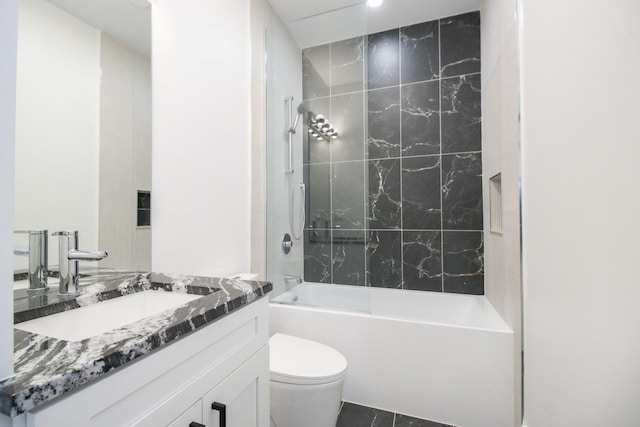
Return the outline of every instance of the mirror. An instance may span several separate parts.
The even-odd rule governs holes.
[[[49,233],[48,265],[53,271],[58,264],[58,243],[52,232],[63,230],[79,230],[79,250],[106,250],[110,255],[99,263],[81,263],[81,267],[102,267],[123,270],[149,270],[151,255],[150,205],[151,175],[151,104],[150,33],[151,8],[147,0],[19,0],[18,67],[16,106],[15,230],[47,229]],[[28,262],[27,256],[14,256],[15,271],[26,270]],[[14,246],[28,246],[28,235],[15,233]]]

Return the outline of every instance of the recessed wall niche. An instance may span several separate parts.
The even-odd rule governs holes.
[[[151,226],[151,193],[148,191],[143,191],[137,190],[137,227]]]
[[[303,50],[303,95],[306,106],[312,112],[326,116],[340,133],[339,139],[328,142],[305,136],[304,177],[307,188],[304,273],[305,281],[474,294],[484,294],[480,51],[480,13],[473,12],[308,48]]]

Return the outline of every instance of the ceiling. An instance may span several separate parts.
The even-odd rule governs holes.
[[[148,0],[47,0],[51,3],[63,9],[75,17],[108,34],[131,49],[149,57],[151,50],[151,8]]]
[[[272,6],[280,18],[284,22],[292,22],[304,18],[328,12],[363,3],[363,0],[328,0],[318,1],[296,0],[269,0]]]
[[[375,8],[368,8],[365,0],[269,0],[276,13],[285,24],[300,48],[304,48],[422,22],[480,9],[481,0],[384,0],[382,6]],[[151,9],[149,0],[48,0],[76,17],[105,32],[132,49],[147,56],[151,54]]]
[[[300,48],[304,48],[372,33],[472,11],[480,9],[481,0],[384,0],[382,5],[376,8],[368,8],[365,0],[268,0],[276,13],[285,24]]]

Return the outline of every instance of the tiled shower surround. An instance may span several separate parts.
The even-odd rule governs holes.
[[[474,294],[484,294],[483,250],[480,58],[480,12],[474,12],[314,47],[303,50],[303,96],[308,109],[329,119],[341,135],[331,142],[319,141],[305,132],[304,157],[305,181],[307,185],[304,276],[305,281]]]

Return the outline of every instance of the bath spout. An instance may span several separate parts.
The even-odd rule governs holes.
[[[298,276],[285,274],[284,277],[285,283],[289,283],[293,282],[297,284],[302,284],[303,282],[303,280],[301,276]]]

